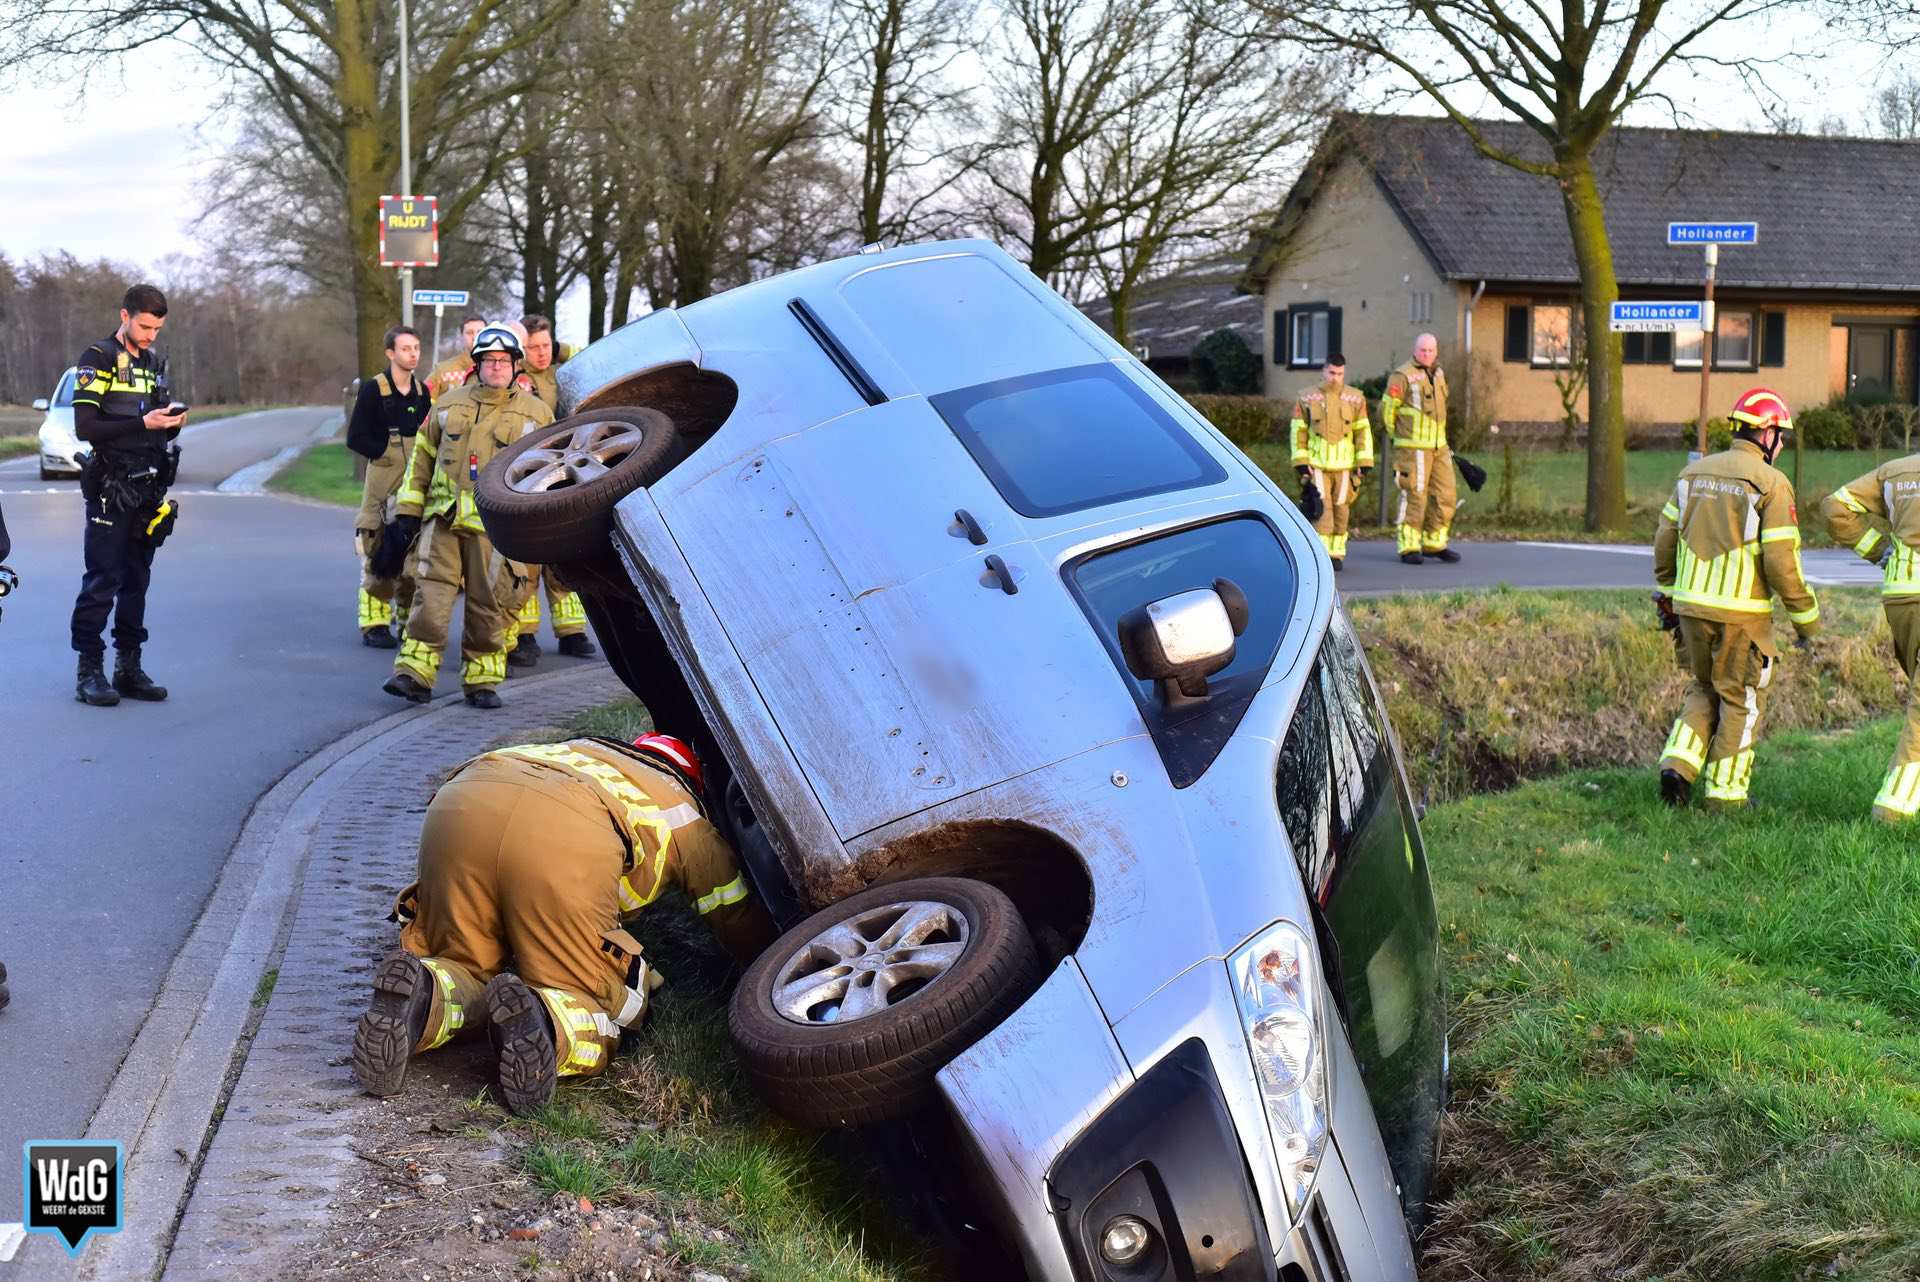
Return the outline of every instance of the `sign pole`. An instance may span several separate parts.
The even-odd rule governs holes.
[[[410,134],[409,37],[407,0],[399,0],[399,103],[401,192],[411,195],[413,191],[410,160]],[[414,325],[413,274],[412,268],[403,268],[399,271],[402,302],[402,323],[409,326]]]
[[[434,343],[431,364],[437,364],[440,358],[440,348],[442,333],[442,321],[445,305],[437,302],[434,306],[435,323],[434,328]]]
[[[1697,427],[1697,449],[1703,458],[1707,451],[1707,429],[1709,405],[1709,382],[1716,325],[1714,310],[1714,289],[1719,245],[1715,242],[1704,245],[1705,275],[1705,301],[1702,318],[1700,406]]]

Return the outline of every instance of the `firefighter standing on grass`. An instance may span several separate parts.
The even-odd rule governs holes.
[[[561,580],[552,567],[533,567],[533,575],[527,585],[524,601],[510,601],[516,630],[507,638],[508,664],[517,667],[535,666],[539,652],[537,637],[541,616],[539,593],[542,581],[559,653],[587,659],[596,653],[586,633],[587,619],[582,599]],[[531,313],[519,321],[524,334],[525,366],[524,373],[533,393],[557,416],[557,355],[552,323],[546,316]]]
[[[1457,506],[1453,456],[1447,442],[1447,381],[1438,363],[1438,342],[1433,334],[1421,334],[1415,341],[1412,360],[1391,374],[1381,404],[1382,420],[1393,438],[1395,479],[1401,492],[1396,520],[1398,549],[1402,562],[1420,565],[1426,555],[1448,563],[1460,561],[1460,554],[1449,547],[1450,527]]]
[[[391,629],[397,616],[403,623],[412,602],[415,584],[409,572],[388,576],[377,574],[372,563],[389,516],[389,506],[402,481],[420,425],[429,411],[430,397],[423,380],[415,376],[421,353],[418,332],[405,325],[390,327],[383,342],[388,362],[386,370],[361,384],[348,427],[347,444],[368,460],[361,505],[355,521],[356,546],[362,559],[363,573],[358,598],[358,622],[364,645],[391,650],[398,644]]]
[[[648,734],[631,744],[598,738],[498,749],[468,761],[432,798],[422,825],[417,882],[400,893],[393,917],[402,924],[399,949],[377,968],[370,1007],[358,1025],[351,1059],[363,1088],[382,1097],[402,1090],[410,1058],[484,1024],[498,1059],[497,1079],[504,1102],[517,1115],[537,1111],[551,1099],[558,1077],[597,1075],[606,1068],[623,1030],[636,1029],[660,980],[623,924],[676,885],[730,953],[743,964],[774,939],[774,923],[746,885],[734,853],[702,811],[702,766],[689,745],[668,735]]]
[[[1754,388],[1739,398],[1729,415],[1737,430],[1731,447],[1686,466],[1661,514],[1655,544],[1655,573],[1679,617],[1682,661],[1694,677],[1681,714],[1674,724],[1660,761],[1662,798],[1672,805],[1686,805],[1694,779],[1704,773],[1708,809],[1737,809],[1747,806],[1757,727],[1779,659],[1773,639],[1772,596],[1778,593],[1803,645],[1818,628],[1819,606],[1802,573],[1796,503],[1792,483],[1771,465],[1793,425],[1787,403],[1773,391]]]
[[[1330,354],[1324,368],[1324,383],[1302,394],[1294,406],[1290,422],[1292,461],[1303,484],[1312,484],[1322,495],[1323,508],[1314,524],[1336,571],[1343,569],[1348,533],[1348,512],[1360,480],[1372,469],[1374,461],[1371,427],[1364,394],[1345,386],[1345,355]]]
[[[415,703],[429,700],[447,644],[455,600],[464,591],[461,679],[467,703],[484,709],[501,706],[496,687],[505,677],[505,654],[500,641],[508,623],[502,602],[526,570],[499,556],[486,534],[474,501],[478,475],[495,454],[530,429],[553,421],[547,406],[513,384],[522,353],[517,335],[505,327],[489,326],[478,333],[470,352],[478,377],[436,400],[418,434],[397,496],[396,517],[382,532],[383,558],[397,548],[410,548],[416,591],[392,677],[382,689]]]
[[[1830,537],[1883,569],[1883,608],[1892,633],[1896,660],[1910,680],[1907,714],[1887,776],[1871,810],[1874,818],[1889,823],[1912,823],[1920,813],[1920,453],[1884,464],[1842,487],[1825,500],[1823,511]],[[1868,520],[1885,523],[1884,531]]]

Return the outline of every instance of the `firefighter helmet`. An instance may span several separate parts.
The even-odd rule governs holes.
[[[523,361],[524,357],[521,341],[512,329],[500,324],[489,324],[477,334],[469,352],[469,358],[476,367],[484,355],[495,352],[504,352],[509,355],[517,366]]]
[[[1788,431],[1795,430],[1789,408],[1783,397],[1770,389],[1754,387],[1739,397],[1730,411],[1729,417],[1735,425],[1735,430],[1747,429],[1758,430],[1775,427]]]
[[[659,758],[672,767],[697,793],[704,790],[704,772],[698,756],[690,744],[674,736],[650,732],[632,741],[635,748]]]

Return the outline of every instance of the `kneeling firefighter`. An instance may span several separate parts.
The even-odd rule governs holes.
[[[498,749],[469,760],[432,798],[423,823],[416,883],[400,893],[392,919],[401,922],[400,949],[377,968],[371,1005],[359,1023],[353,1050],[355,1076],[372,1095],[392,1095],[402,1088],[410,1059],[484,1023],[497,1056],[499,1091],[508,1108],[521,1115],[546,1106],[560,1077],[596,1075],[604,1070],[624,1031],[637,1028],[660,980],[623,924],[677,884],[728,951],[744,963],[776,936],[772,918],[747,886],[733,851],[702,811],[702,766],[690,745],[670,736],[650,733],[628,744],[600,737]]]

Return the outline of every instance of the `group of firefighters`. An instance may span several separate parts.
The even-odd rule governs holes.
[[[369,460],[354,533],[363,568],[356,616],[364,645],[399,651],[385,691],[413,702],[430,700],[450,637],[454,602],[464,594],[460,676],[466,702],[476,707],[500,707],[497,688],[512,668],[537,664],[542,580],[559,652],[581,658],[593,655],[583,603],[548,567],[524,565],[497,554],[481,522],[474,495],[479,475],[495,454],[529,431],[555,421],[558,363],[565,358],[547,318],[531,314],[510,325],[471,315],[463,320],[461,350],[422,378],[420,336],[408,326],[394,326],[385,335],[386,368],[362,382],[348,424],[348,446]]]

